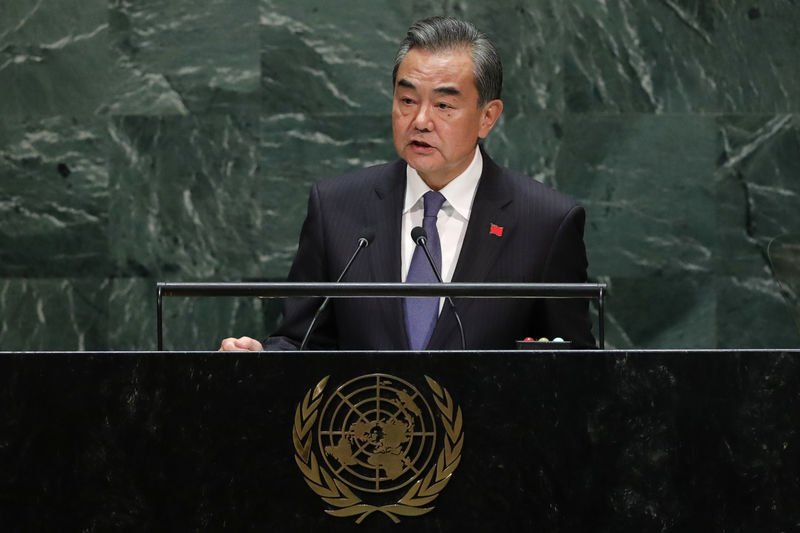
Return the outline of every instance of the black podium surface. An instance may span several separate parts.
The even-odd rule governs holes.
[[[0,353],[0,519],[3,530],[106,531],[110,530],[405,531],[790,531],[800,526],[800,350],[779,351],[617,351],[370,353]],[[380,479],[370,479],[370,464]]]

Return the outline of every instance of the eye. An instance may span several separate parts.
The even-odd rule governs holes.
[[[443,103],[438,103],[436,106],[437,108],[443,110],[448,109],[451,107],[447,104],[442,102]]]
[[[401,97],[400,100],[403,104],[409,105],[413,104],[413,99],[409,97]]]

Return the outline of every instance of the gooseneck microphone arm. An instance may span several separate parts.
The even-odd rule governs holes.
[[[424,228],[417,226],[411,230],[411,236],[417,246],[421,246],[437,279],[439,283],[444,283],[440,273],[434,262],[427,246],[427,233]],[[466,351],[466,346],[464,330],[460,316],[457,311],[454,302],[448,295],[446,298],[457,322],[457,325],[459,330],[462,350]]]
[[[336,281],[337,283],[341,281],[350,268],[359,253],[370,244],[370,240],[374,237],[371,233],[365,232],[365,235],[359,238],[357,242],[357,246],[353,254],[347,263]],[[305,350],[306,347],[311,334],[315,327],[319,317],[327,307],[330,297],[325,297],[322,303],[316,311],[300,345],[299,350]]]

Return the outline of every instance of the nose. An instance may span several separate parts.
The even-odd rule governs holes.
[[[422,132],[430,131],[432,127],[429,111],[426,105],[420,105],[414,119],[413,125],[415,129]]]

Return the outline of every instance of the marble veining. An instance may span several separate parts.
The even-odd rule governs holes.
[[[0,13],[0,277],[6,296],[0,312],[0,347],[133,349],[153,347],[155,281],[282,280],[289,270],[311,183],[328,176],[394,159],[390,124],[392,60],[407,26],[417,18],[442,13],[470,18],[495,41],[504,61],[504,115],[484,145],[494,159],[573,196],[586,207],[590,279],[610,282],[607,345],[621,347],[783,347],[800,345],[800,315],[794,282],[770,256],[769,248],[800,234],[797,199],[800,194],[799,64],[794,57],[800,12],[789,0],[707,2],[682,0],[643,3],[626,0],[538,1],[498,5],[474,0],[425,2],[282,2],[271,0],[140,2],[8,0]],[[171,348],[215,348],[218,332],[266,334],[277,319],[275,308],[260,302],[175,302],[169,322]]]

